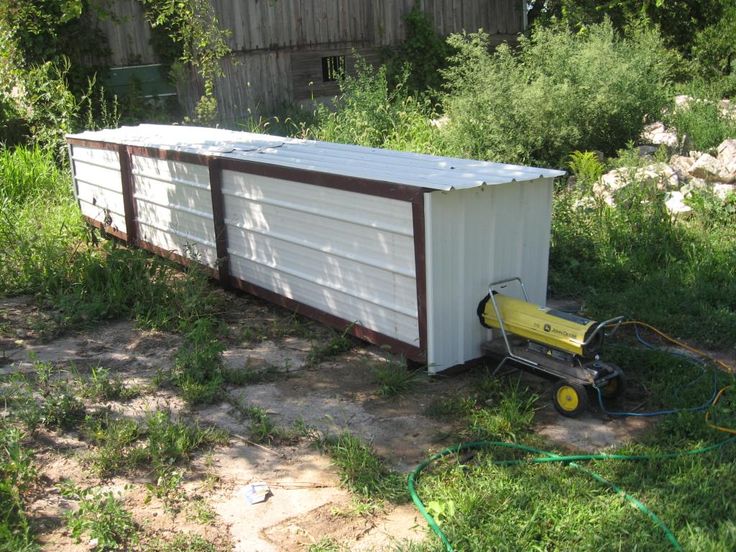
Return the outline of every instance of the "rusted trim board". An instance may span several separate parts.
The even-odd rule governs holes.
[[[119,144],[96,140],[92,140],[76,138],[67,138],[67,143],[76,146],[88,148],[93,149],[99,149],[117,151],[121,145]]]
[[[229,285],[229,264],[227,231],[224,216],[224,199],[222,193],[222,172],[219,158],[210,158],[208,164],[210,187],[217,258],[217,267],[221,284],[226,287]]]
[[[428,190],[422,188],[383,181],[314,171],[298,168],[281,166],[242,159],[222,158],[221,163],[222,169],[297,182],[341,190],[411,202]]]
[[[106,225],[104,223],[86,215],[82,215],[85,221],[89,224],[122,241],[128,242],[128,238],[127,234],[123,232]]]
[[[424,194],[416,198],[412,203],[412,211],[414,242],[415,270],[416,278],[417,307],[418,325],[420,341],[420,348],[425,351],[427,350],[427,294],[425,236]]]
[[[169,160],[202,165],[208,165],[211,159],[218,159],[222,170],[232,170],[238,172],[294,181],[307,184],[406,201],[413,201],[424,193],[432,190],[385,181],[354,177],[258,162],[252,160],[228,158],[215,155],[208,155],[149,147],[137,146],[127,146],[127,150],[130,155],[136,155],[163,160]],[[69,138],[67,142],[92,148],[117,150],[119,145],[106,142]]]
[[[261,298],[331,327],[341,330],[349,329],[351,334],[362,340],[378,345],[385,345],[389,347],[392,353],[397,354],[418,362],[426,362],[426,354],[420,347],[416,347],[357,324],[353,321],[346,320],[300,302],[281,295],[269,290],[234,277],[230,277],[231,286]]]
[[[162,160],[167,160],[202,165],[208,165],[209,160],[216,156],[211,156],[189,152],[155,148],[156,147],[133,146],[128,145],[128,150],[131,155],[146,157]]]
[[[136,244],[138,235],[137,222],[135,207],[133,175],[131,169],[131,161],[129,152],[126,146],[120,145],[118,149],[124,210],[126,226],[127,239],[128,243],[132,245]]]

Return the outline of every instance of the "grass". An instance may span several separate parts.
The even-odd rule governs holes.
[[[350,433],[345,432],[336,437],[325,439],[321,444],[322,448],[331,456],[333,464],[337,467],[342,484],[351,491],[366,499],[386,500],[397,503],[405,502],[408,498],[404,482],[404,476],[388,468],[383,461],[375,452],[370,445]]]
[[[723,349],[731,347],[736,340],[736,230],[729,203],[716,202],[700,193],[690,199],[695,214],[687,221],[672,219],[664,205],[664,194],[651,184],[641,183],[628,186],[618,198],[618,208],[599,202],[592,208],[578,207],[579,192],[559,189],[554,202],[549,280],[552,296],[582,298],[589,316],[601,319],[623,314],[630,318],[642,320],[676,336],[686,337],[704,346]]]
[[[392,360],[385,363],[382,363],[373,368],[373,374],[375,381],[379,387],[378,394],[383,397],[390,398],[407,392],[416,385],[421,375],[419,370],[410,370],[403,361],[396,361]]]
[[[149,467],[164,485],[170,483],[172,466],[189,458],[193,452],[227,442],[228,436],[221,430],[190,425],[180,420],[173,420],[169,412],[161,410],[148,414],[142,423],[126,418],[113,418],[108,415],[87,418],[84,429],[85,437],[96,447],[88,457],[87,461],[99,475],[107,477],[135,468]]]
[[[36,472],[32,459],[32,454],[24,444],[24,434],[14,427],[7,424],[4,420],[0,420],[0,550],[9,551],[27,551],[38,550],[38,546],[34,542],[29,522],[25,510],[25,498],[36,478]]]
[[[97,551],[116,550],[123,549],[137,542],[138,529],[132,518],[131,514],[125,509],[121,501],[110,492],[104,492],[97,489],[80,489],[72,485],[66,488],[63,493],[65,497],[77,501],[78,508],[67,513],[67,524],[71,535],[78,544],[84,535],[91,543],[89,548]]]
[[[420,478],[419,493],[456,550],[671,550],[661,531],[647,518],[614,493],[577,470],[558,464],[507,466],[496,465],[495,460],[520,457],[500,448],[467,455],[452,455],[432,465]],[[585,465],[645,503],[671,528],[686,550],[731,550],[736,546],[736,527],[733,523],[734,506],[729,497],[736,491],[736,447],[729,445],[709,454],[643,462],[596,461]],[[464,423],[465,435],[487,439],[514,440],[543,448],[552,448],[531,432],[536,396],[515,384],[502,385],[483,379],[471,396],[434,404],[435,414],[457,416]],[[689,384],[698,368],[670,354],[631,347],[623,342],[607,349],[606,358],[626,368],[632,388],[646,391],[646,409],[697,404],[710,395],[710,378],[703,378]],[[687,450],[723,440],[725,436],[705,427],[702,413],[683,413],[663,418],[636,444],[627,445],[610,452],[625,454],[655,455],[674,450]],[[490,432],[477,434],[479,413],[485,410],[498,416]],[[732,397],[719,409],[723,424],[736,424]],[[421,549],[437,550],[433,537]],[[733,378],[719,374],[721,384]]]

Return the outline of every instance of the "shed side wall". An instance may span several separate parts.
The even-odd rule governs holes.
[[[411,202],[403,201],[233,171],[225,170],[221,176],[230,269],[233,276],[302,303],[414,346],[419,346],[419,334]]]
[[[532,301],[544,305],[546,293],[552,198],[552,178],[528,182],[518,182],[475,189],[432,193],[425,196],[427,275],[428,362],[430,372],[436,372],[481,357],[481,343],[489,338],[489,332],[480,325],[476,313],[477,304],[486,295],[489,282],[519,275],[524,281]]]
[[[211,268],[216,268],[217,258],[208,167],[203,165],[131,155],[136,222],[140,239],[162,249],[201,263]]]
[[[71,146],[71,161],[75,184],[76,197],[79,203],[81,212],[85,216],[98,221],[118,232],[125,233],[126,229],[126,224],[119,155],[118,151]]]

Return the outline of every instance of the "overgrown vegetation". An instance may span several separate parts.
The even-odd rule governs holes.
[[[640,134],[646,117],[657,116],[670,99],[667,87],[676,57],[666,49],[658,33],[652,29],[632,28],[626,37],[618,35],[609,22],[590,27],[584,34],[573,34],[563,28],[536,28],[529,38],[520,39],[518,53],[503,44],[493,53],[488,53],[489,36],[482,33],[450,37],[450,43],[458,50],[445,73],[448,90],[443,106],[449,120],[446,130],[447,151],[460,156],[500,161],[562,166],[569,153],[575,150],[599,150],[609,154]]]
[[[736,124],[718,102],[736,91],[733,27],[736,11],[727,1],[531,2],[540,11],[539,25],[515,46],[489,51],[490,38],[482,32],[439,40],[418,8],[408,14],[409,37],[386,68],[359,63],[357,74],[344,76],[336,103],[306,115],[258,120],[255,130],[285,130],[300,136],[379,147],[509,162],[535,163],[571,169],[578,183],[555,191],[550,276],[551,293],[584,299],[587,313],[596,317],[626,314],[703,345],[730,351],[736,336],[736,194],[720,198],[698,189],[686,199],[693,210],[689,218],[672,218],[665,206],[666,194],[652,182],[636,182],[615,194],[616,207],[591,197],[591,191],[606,168],[640,166],[639,154],[629,147],[646,122],[662,116],[698,149],[707,150],[736,135]],[[104,319],[133,318],[143,327],[179,332],[183,341],[168,379],[191,405],[222,399],[224,385],[269,381],[281,375],[268,370],[247,377],[223,367],[220,304],[204,273],[194,268],[182,272],[170,263],[125,246],[85,227],[72,197],[63,139],[65,132],[118,124],[118,108],[76,63],[79,57],[65,38],[71,25],[83,25],[87,4],[76,0],[20,3],[0,0],[0,258],[0,295],[31,294],[53,314],[56,331],[85,327]],[[184,422],[163,411],[148,414],[142,421],[114,415],[99,403],[128,401],[137,393],[99,365],[82,378],[40,362],[32,375],[4,379],[0,396],[13,415],[0,419],[0,550],[36,550],[24,506],[36,480],[27,436],[78,429],[91,448],[83,462],[102,477],[146,471],[148,495],[172,512],[184,507],[183,479],[188,458],[227,439],[222,433]],[[449,458],[421,481],[427,504],[458,549],[661,549],[665,545],[655,527],[612,495],[563,466],[501,467],[491,462],[499,456],[483,452],[472,458]],[[702,550],[736,549],[733,506],[734,452],[729,446],[711,455],[635,464],[599,463],[594,469],[646,501],[673,528],[686,548]],[[426,413],[459,423],[458,438],[539,442],[530,431],[539,399],[520,383],[502,383],[482,378],[472,393],[433,402]],[[226,40],[208,2],[175,3],[144,0],[150,18],[175,46],[171,57],[195,66],[204,75],[205,89],[197,111],[198,123],[217,120],[213,89]],[[348,433],[321,442],[333,459],[345,486],[366,500],[405,501],[404,478],[389,468],[367,443]],[[99,490],[70,487],[66,494],[80,506],[68,519],[74,538],[95,539],[98,550],[135,546],[138,530],[119,498]],[[651,405],[684,404],[705,391],[706,379],[683,388],[686,365],[661,354],[612,347],[610,360],[640,368],[633,388]],[[664,419],[641,443],[620,450],[645,454],[712,443],[717,437],[692,413]],[[233,404],[250,423],[250,440],[273,445],[293,442],[310,431],[305,426],[279,427],[262,407]],[[311,339],[312,335],[295,316],[285,321],[256,320],[240,337],[248,343],[294,334]],[[392,362],[374,373],[379,394],[390,397],[410,389],[416,374]],[[310,350],[308,362],[312,366],[348,351],[354,342],[344,332]],[[149,543],[151,550],[214,550],[214,544],[197,537]],[[670,100],[676,91],[696,96],[687,109],[674,109]],[[732,400],[718,406],[719,419],[733,419]],[[339,544],[323,538],[313,549],[335,549]]]
[[[564,549],[569,550],[668,550],[672,548],[658,527],[609,489],[577,470],[562,464],[503,466],[493,462],[525,457],[502,447],[447,456],[422,474],[418,489],[420,495],[456,550]],[[736,534],[729,520],[734,510],[729,500],[720,501],[715,498],[731,496],[736,448],[731,444],[708,454],[657,460],[658,455],[671,451],[693,449],[723,440],[725,436],[705,427],[702,413],[680,413],[664,418],[636,443],[609,452],[630,455],[653,455],[652,461],[599,461],[583,464],[643,502],[672,529],[685,550],[725,550],[736,545]],[[493,440],[514,441],[549,449],[529,428],[540,401],[528,390],[514,383],[498,387],[498,379],[481,379],[474,394],[452,398],[432,406],[434,415],[452,416],[461,423],[467,435]],[[617,344],[606,351],[607,357],[623,366],[637,366],[630,374],[632,390],[640,394],[647,410],[665,405],[683,407],[702,403],[711,395],[711,376],[697,378],[700,369],[670,354]],[[486,419],[485,412],[503,422],[491,426],[494,430],[477,434],[477,421]],[[727,425],[735,421],[731,403],[718,409]],[[422,546],[422,550],[436,550],[434,539]],[[726,382],[728,376],[720,375],[719,382]],[[486,402],[488,395],[497,397]]]
[[[352,434],[346,432],[334,437],[329,437],[321,443],[322,448],[330,455],[340,474],[342,484],[352,491],[366,499],[386,500],[399,503],[408,500],[403,476],[387,467],[383,461],[375,452],[370,445]]]

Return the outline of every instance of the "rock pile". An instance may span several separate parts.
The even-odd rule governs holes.
[[[614,205],[617,192],[633,182],[654,182],[660,190],[666,192],[666,206],[672,214],[685,214],[693,210],[683,201],[695,190],[707,189],[724,201],[731,194],[736,194],[736,139],[729,139],[722,142],[717,148],[715,156],[705,152],[691,151],[686,155],[672,155],[667,163],[654,163],[638,168],[625,167],[613,170],[603,175],[593,188],[594,194],[600,197],[610,205]],[[649,135],[650,139],[662,139],[658,144],[670,145],[665,140],[670,140],[670,132],[662,126],[662,130]]]
[[[593,188],[593,193],[611,205],[615,204],[616,192],[633,182],[654,182],[658,188],[667,193],[666,206],[672,214],[686,214],[692,210],[684,201],[695,190],[707,189],[723,200],[736,193],[736,138],[726,139],[713,152],[701,152],[693,150],[686,136],[679,136],[675,129],[667,128],[663,122],[655,122],[645,127],[641,136],[641,144],[638,148],[640,156],[645,158],[653,155],[663,146],[672,154],[667,163],[658,162],[639,167],[626,167],[613,170],[603,175]],[[703,101],[684,94],[674,98],[675,110],[689,109],[694,103]],[[728,98],[717,103],[722,116],[736,119],[736,107]]]

